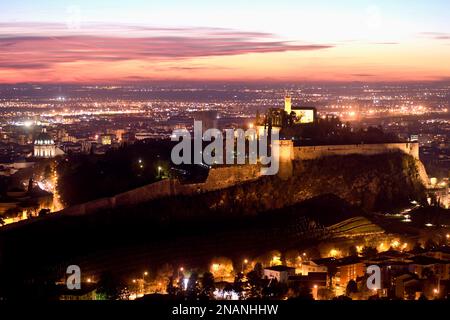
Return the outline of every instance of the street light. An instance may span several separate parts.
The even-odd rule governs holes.
[[[318,286],[319,285],[315,284],[313,286],[313,299],[316,300],[318,299]]]
[[[145,278],[148,274],[148,272],[146,271],[144,271],[142,279],[142,293],[145,294],[145,285],[146,281],[145,283]]]
[[[158,176],[161,177],[161,175],[162,167],[160,166],[158,166]]]
[[[245,265],[248,264],[248,259],[244,259],[243,261],[242,268],[242,273],[244,273]]]
[[[138,298],[138,289],[139,289],[137,285],[135,287],[134,285],[135,293],[135,298]],[[135,284],[138,282],[136,281],[138,280],[134,279],[132,280],[133,284]]]

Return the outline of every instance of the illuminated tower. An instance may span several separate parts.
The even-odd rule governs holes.
[[[291,111],[292,111],[291,106],[292,108],[291,99],[290,95],[286,95],[285,98],[285,107],[284,109],[287,114],[290,115]]]

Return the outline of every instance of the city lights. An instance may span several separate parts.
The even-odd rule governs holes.
[[[145,316],[156,318],[272,317],[291,314],[323,318],[319,313],[338,310],[324,307],[308,313],[308,301],[320,300],[349,305],[346,301],[370,301],[378,312],[389,301],[411,301],[401,314],[406,319],[415,309],[415,301],[429,304],[428,313],[437,315],[440,304],[422,301],[447,301],[450,294],[450,37],[449,1],[343,1],[223,1],[154,2],[129,0],[113,2],[92,0],[33,4],[8,1],[1,5],[0,41],[0,301],[66,301],[105,300],[148,306]]]

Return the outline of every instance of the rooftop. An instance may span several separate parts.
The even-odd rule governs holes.
[[[416,256],[409,259],[412,260],[412,264],[423,265],[442,264],[450,264],[450,261],[446,260],[442,260],[431,257],[423,256]]]
[[[295,268],[279,265],[281,266],[274,266],[266,268],[264,269],[267,270],[281,272],[286,271],[290,271],[294,270],[295,272]]]

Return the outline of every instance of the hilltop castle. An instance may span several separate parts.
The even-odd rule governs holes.
[[[280,165],[279,176],[287,180],[292,174],[293,161],[315,160],[319,158],[331,156],[362,155],[372,155],[395,152],[401,152],[411,156],[420,163],[421,177],[425,184],[429,183],[425,170],[419,160],[419,146],[417,141],[409,141],[401,142],[394,139],[388,134],[375,134],[375,139],[368,134],[353,132],[349,126],[342,124],[336,117],[319,119],[316,108],[310,107],[293,106],[291,95],[286,95],[284,101],[284,108],[269,108],[264,116],[256,115],[257,133],[261,135],[276,131],[280,134],[280,140],[274,143],[279,143]],[[340,137],[339,132],[344,132]]]
[[[263,117],[260,117],[258,112],[256,116],[256,125],[259,133],[264,132],[264,130],[275,130],[279,131],[284,128],[293,127],[310,124],[310,125],[316,123],[317,119],[317,111],[315,107],[293,106],[292,103],[292,99],[290,95],[285,95],[284,108],[270,108]]]

